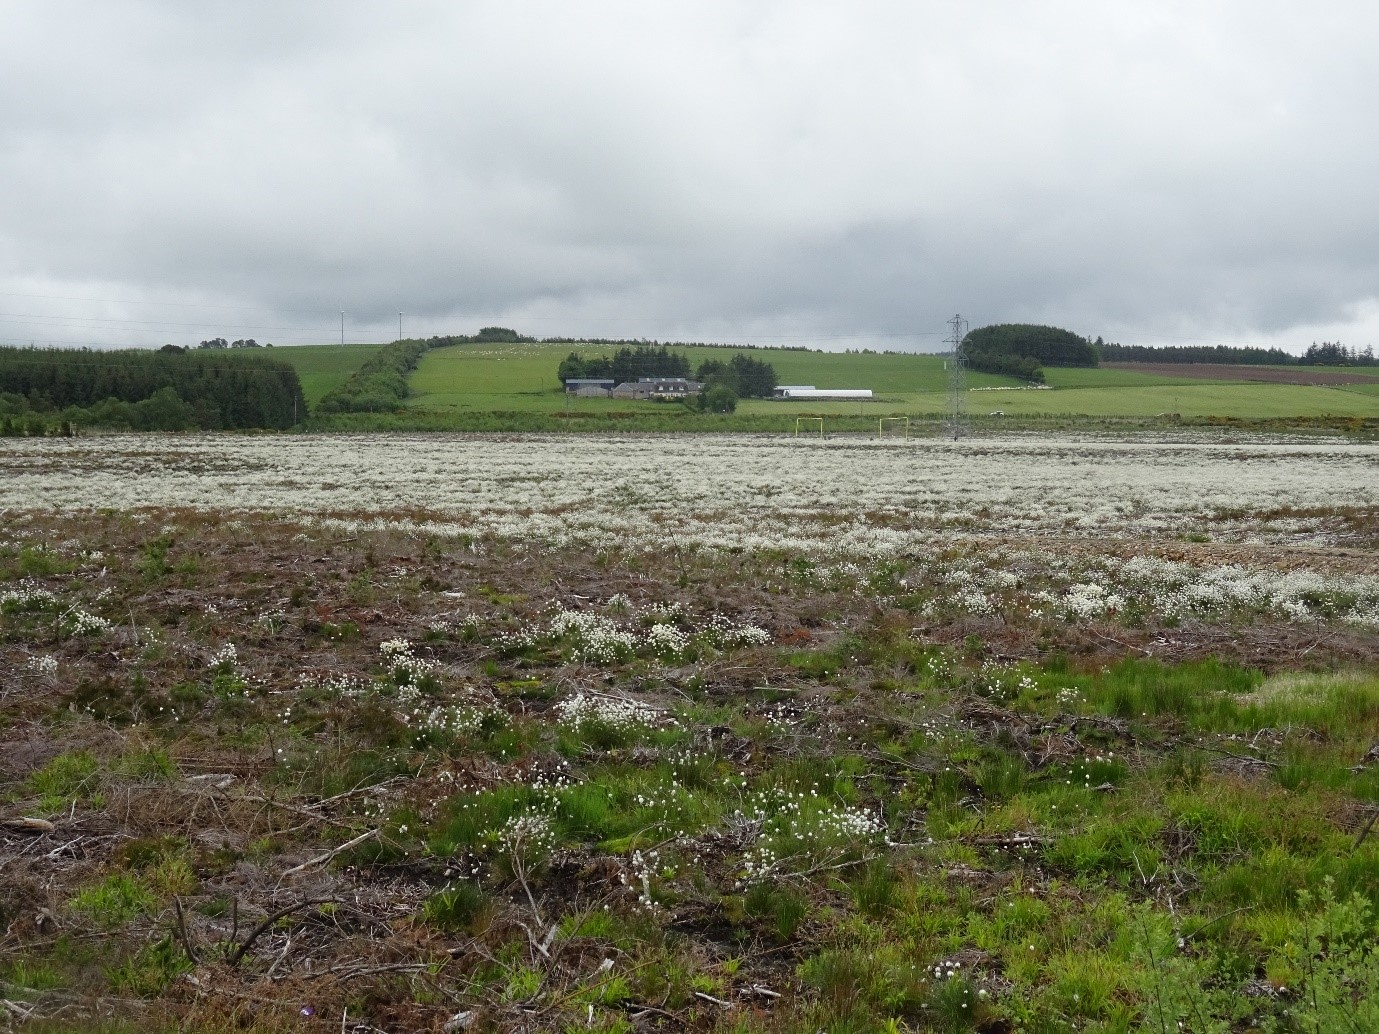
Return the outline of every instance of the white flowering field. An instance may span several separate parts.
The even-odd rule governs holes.
[[[423,1031],[1046,1032],[1379,1030],[1379,447],[1338,440],[936,440],[370,435],[0,440],[0,1029],[55,1031]]]
[[[309,515],[427,510],[457,530],[559,544],[572,541],[595,546],[657,548],[668,539],[724,547],[817,549],[868,556],[893,554],[939,533],[997,534],[1172,535],[1212,528],[1213,535],[1247,541],[1329,541],[1340,529],[1325,511],[1379,506],[1379,446],[1350,443],[1228,444],[1018,439],[1001,440],[818,441],[739,436],[360,436],[19,439],[0,441],[0,505],[13,509],[186,507],[217,511],[270,511]]]

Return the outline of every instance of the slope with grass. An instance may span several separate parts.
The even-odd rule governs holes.
[[[437,409],[563,411],[566,403],[556,371],[561,360],[573,350],[587,356],[612,352],[607,346],[553,345],[481,345],[440,348],[427,354],[410,381],[418,408]],[[878,396],[901,397],[914,392],[943,392],[947,377],[942,357],[927,355],[853,354],[776,350],[751,350],[744,353],[772,364],[779,384],[805,384],[833,388],[871,388]],[[591,410],[655,411],[663,408],[659,403],[630,403],[622,400],[581,399],[571,402]],[[707,360],[723,360],[735,353],[731,348],[693,347],[682,349],[694,367]],[[975,386],[1017,384],[1013,379],[973,373],[971,383]]]
[[[1191,418],[1215,417],[1249,419],[1324,417],[1379,418],[1379,400],[1367,385],[1323,386],[1214,381],[1117,369],[1047,368],[1048,389],[1027,389],[1017,379],[969,372],[967,406],[974,415],[998,410],[1012,417],[1150,418],[1169,413]],[[698,428],[696,421],[682,417],[680,407],[663,403],[565,397],[555,373],[561,359],[571,351],[598,355],[600,346],[489,344],[438,349],[426,355],[410,381],[413,412],[440,427],[448,414],[460,420],[475,420],[486,414],[572,415],[571,425],[607,426],[600,418],[657,421],[657,429]],[[872,388],[876,399],[865,403],[782,400],[742,400],[733,427],[790,430],[797,414],[819,414],[873,419],[891,414],[934,418],[948,410],[947,373],[942,356],[760,350],[749,353],[773,364],[780,384]],[[693,364],[732,353],[725,349],[686,348]]]
[[[375,344],[350,344],[346,345],[314,345],[277,347],[273,352],[273,357],[290,363],[297,371],[307,403],[312,408],[330,391],[340,386],[374,354],[383,346]]]

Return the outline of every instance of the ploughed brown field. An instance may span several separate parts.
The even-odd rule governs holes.
[[[1379,373],[1342,371],[1331,369],[1324,370],[1308,367],[1291,368],[1222,364],[1192,364],[1130,363],[1102,363],[1105,368],[1132,371],[1168,377],[1181,377],[1212,380],[1251,381],[1290,384],[1315,385],[1360,384],[1379,382]]]

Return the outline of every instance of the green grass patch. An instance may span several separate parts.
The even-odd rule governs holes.
[[[40,806],[45,812],[62,811],[74,802],[91,800],[96,794],[99,783],[99,763],[92,753],[83,750],[60,753],[28,778],[28,786],[31,792],[40,796]]]
[[[149,914],[157,904],[157,897],[140,879],[128,873],[118,872],[110,875],[100,882],[82,890],[68,903],[70,908],[104,929],[114,929],[136,918]]]
[[[273,357],[287,362],[296,369],[308,406],[313,407],[328,393],[341,385],[383,346],[378,344],[351,344],[347,345],[317,345],[281,347],[273,349]]]

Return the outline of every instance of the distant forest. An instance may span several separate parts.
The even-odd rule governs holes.
[[[692,367],[689,358],[683,353],[670,351],[665,345],[658,348],[647,345],[620,348],[611,356],[584,357],[574,351],[558,366],[558,376],[561,381],[573,378],[597,378],[610,379],[620,382],[635,381],[640,377],[690,377]]]
[[[145,430],[288,428],[306,417],[307,409],[296,369],[265,351],[209,352],[168,346],[156,351],[137,349],[107,351],[0,347],[0,434],[39,434],[61,427],[96,425]]]
[[[969,367],[983,372],[1020,377],[1034,383],[1044,383],[1043,365],[1096,367],[1100,358],[1096,344],[1068,330],[1049,326],[1022,324],[998,324],[972,330],[963,340],[962,349]]]
[[[1371,345],[1362,351],[1336,342],[1313,343],[1301,357],[1276,348],[1225,346],[1170,346],[1158,347],[1104,343],[1097,339],[1102,359],[1109,362],[1158,363],[1162,364],[1201,363],[1236,365],[1317,366],[1373,366],[1377,363]]]

